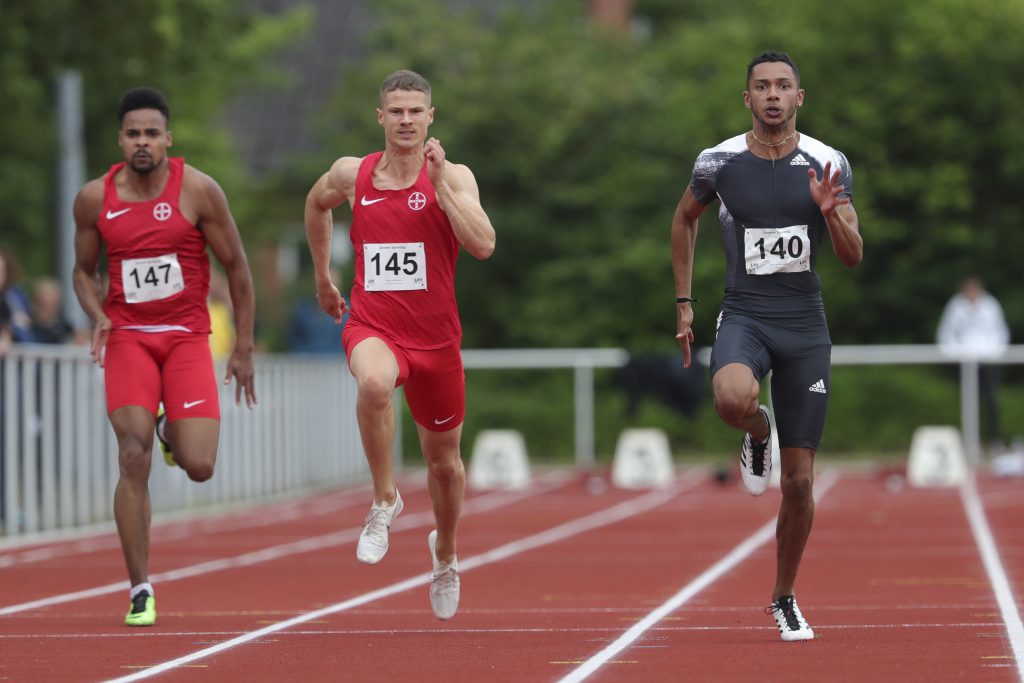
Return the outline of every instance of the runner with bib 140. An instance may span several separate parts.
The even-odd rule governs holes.
[[[796,130],[796,113],[805,100],[798,69],[790,57],[783,52],[766,52],[749,63],[743,99],[752,116],[752,130],[703,151],[695,162],[692,177],[674,214],[671,236],[677,304],[677,335],[685,364],[689,366],[693,319],[692,268],[699,217],[716,198],[721,199],[720,220],[727,262],[726,283],[711,360],[714,405],[723,422],[746,433],[741,450],[741,468],[744,485],[756,496],[766,491],[771,474],[771,440],[776,437],[780,446],[782,499],[777,526],[777,574],[768,612],[774,617],[784,641],[809,640],[815,635],[795,603],[794,584],[814,516],[813,465],[824,427],[830,383],[830,341],[815,263],[826,231],[839,260],[851,269],[861,261],[864,247],[852,202],[852,172],[844,154]],[[770,373],[775,435],[768,407],[759,404],[760,382]]]
[[[427,536],[434,571],[428,596],[437,618],[450,619],[457,610],[460,588],[456,555],[456,532],[464,496],[465,472],[459,451],[465,408],[465,380],[461,357],[461,329],[454,289],[455,265],[460,246],[477,259],[488,259],[495,247],[495,233],[479,199],[478,186],[469,168],[447,161],[440,141],[426,136],[434,117],[429,82],[412,71],[397,71],[386,78],[380,89],[377,118],[385,133],[385,150],[363,157],[340,157],[309,191],[305,211],[306,232],[313,261],[319,307],[338,322],[349,308],[330,277],[332,209],[347,201],[352,209],[351,239],[355,256],[351,311],[341,338],[357,388],[357,419],[374,486],[374,499],[356,548],[357,560],[370,564],[378,563],[388,550],[389,527],[404,506],[394,482],[391,458],[395,429],[392,396],[395,386],[403,385],[428,471],[428,483],[437,528]]]

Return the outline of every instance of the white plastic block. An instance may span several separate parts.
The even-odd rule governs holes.
[[[468,475],[468,485],[475,489],[506,489],[521,490],[529,487],[531,476],[525,442],[521,433],[515,430],[483,430],[477,434],[471,457]]]
[[[967,474],[967,466],[962,438],[958,429],[951,426],[921,426],[916,429],[912,439],[907,469],[907,481],[911,486],[922,487],[948,487],[957,486],[965,481]]]
[[[632,489],[662,488],[671,485],[676,477],[667,435],[661,429],[645,429],[631,428],[623,431],[620,435],[614,456],[612,472],[612,484],[619,488]]]

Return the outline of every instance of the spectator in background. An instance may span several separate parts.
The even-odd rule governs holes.
[[[997,358],[1005,352],[1010,340],[1009,331],[1001,305],[996,298],[985,290],[982,280],[974,275],[965,279],[959,292],[950,299],[943,312],[937,329],[937,342],[946,354],[956,357],[964,357],[982,361]],[[980,362],[979,367],[979,389],[982,411],[982,436],[991,448],[999,449],[1005,446],[999,418],[998,394],[999,366]]]
[[[212,357],[216,361],[227,359],[233,351],[235,344],[235,334],[233,309],[231,303],[230,291],[227,279],[222,272],[215,268],[210,269],[210,284],[208,298],[208,308],[210,316],[211,330],[209,338]]]
[[[288,332],[288,347],[290,352],[310,354],[337,354],[342,348],[342,333],[343,327],[348,318],[348,311],[343,315],[340,323],[323,314],[314,295],[313,297],[303,297],[296,301],[291,311]],[[342,282],[342,274],[339,268],[330,268],[332,282]]]
[[[0,357],[4,357],[10,349],[12,341],[11,326],[11,313],[3,297],[0,297]]]
[[[62,290],[59,282],[52,277],[46,277],[37,281],[33,289],[33,305],[31,328],[36,343],[51,344],[63,344],[75,341],[75,330],[63,315],[62,308]]]
[[[34,338],[31,327],[31,319],[29,298],[23,289],[17,284],[20,276],[18,264],[12,253],[0,247],[0,297],[5,301],[10,317],[10,333],[14,342],[34,342]]]

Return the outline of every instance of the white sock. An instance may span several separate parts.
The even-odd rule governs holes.
[[[132,587],[130,591],[130,600],[133,600],[139,593],[143,591],[147,591],[151,597],[155,597],[154,592],[153,586],[148,582],[144,582],[146,583],[141,583]]]

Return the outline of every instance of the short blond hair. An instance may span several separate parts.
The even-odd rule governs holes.
[[[398,70],[387,76],[380,87],[379,96],[381,105],[383,106],[385,96],[389,93],[396,90],[415,91],[421,92],[425,94],[429,104],[431,93],[431,87],[428,81],[420,75],[410,70]]]

